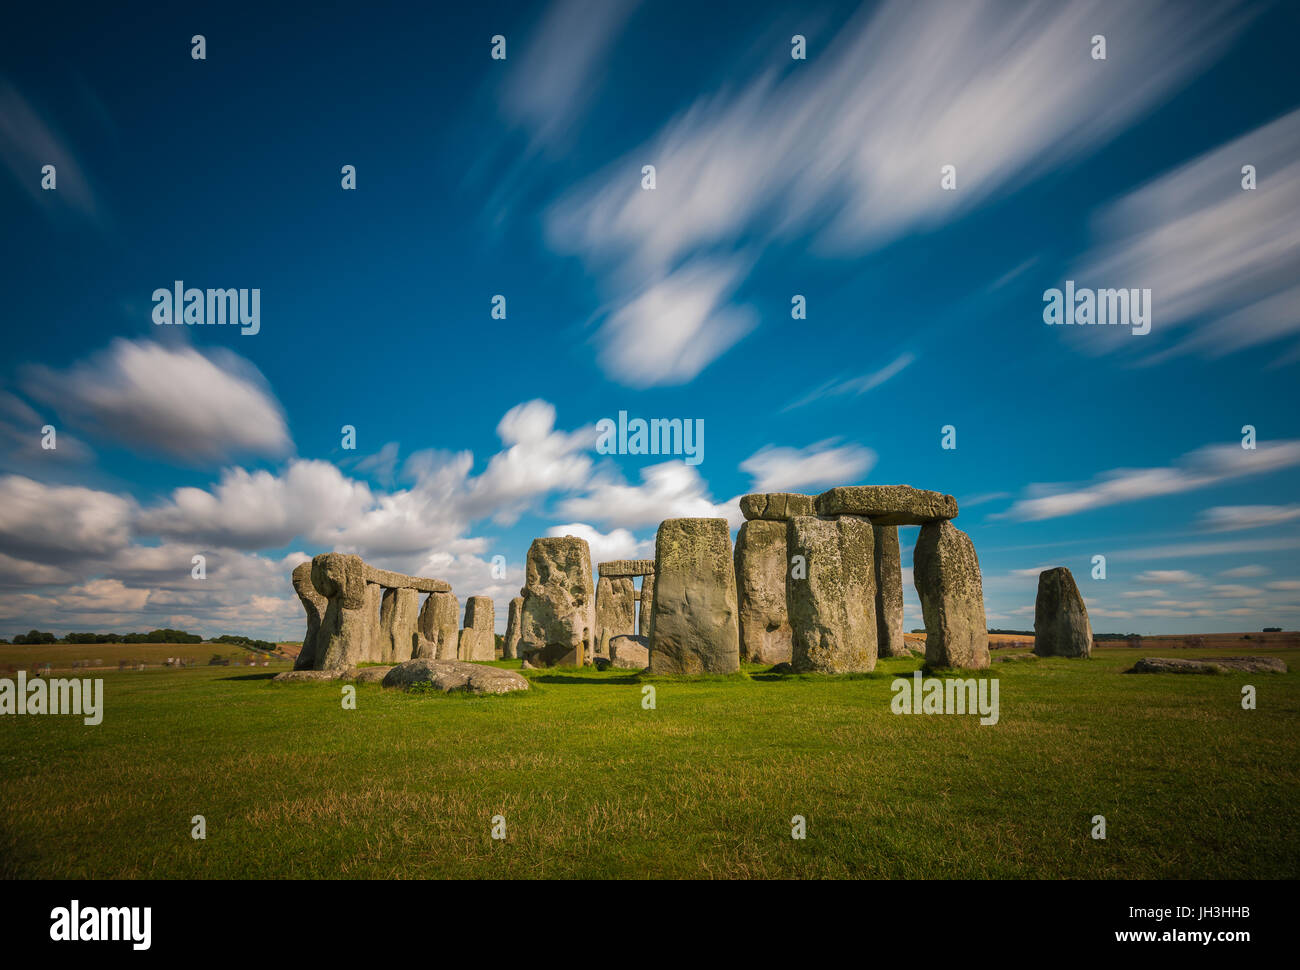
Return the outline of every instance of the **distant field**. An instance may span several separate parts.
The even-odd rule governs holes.
[[[102,666],[116,668],[121,660],[131,660],[153,665],[163,664],[170,657],[188,658],[205,665],[215,655],[234,660],[245,660],[255,652],[235,645],[227,644],[137,644],[108,643],[104,644],[0,644],[0,672],[11,665],[27,669],[49,662],[54,669],[71,669],[73,662],[102,660]]]
[[[0,716],[0,876],[73,878],[346,877],[378,878],[507,877],[1295,878],[1300,866],[1300,674],[1126,675],[1138,654],[1127,648],[1100,647],[1092,660],[1022,660],[992,664],[1000,695],[1000,723],[981,727],[975,717],[892,714],[891,680],[918,668],[918,659],[884,660],[873,675],[779,677],[754,668],[731,678],[641,680],[637,673],[585,670],[528,671],[528,694],[485,698],[415,695],[358,684],[356,710],[342,710],[340,684],[273,684],[270,671],[215,668],[106,672],[104,723],[88,728],[74,717]],[[207,818],[207,841],[191,840],[191,817]],[[1258,710],[1240,707],[1244,684],[1258,688]],[[1108,819],[1105,841],[1089,837],[1094,814]],[[807,840],[790,838],[793,815],[806,817]],[[506,818],[506,840],[489,838],[495,815]],[[656,710],[641,708],[646,682],[657,690]],[[1245,652],[1293,657],[1276,647],[1249,646]],[[1216,645],[1183,656],[1224,654]]]
[[[1191,635],[1161,635],[1136,637],[1133,641],[1105,639],[1094,642],[1104,646],[1146,650],[1195,648],[1202,647],[1231,651],[1252,650],[1258,647],[1300,649],[1300,631],[1285,631],[1276,633],[1222,633]],[[1032,649],[1035,637],[1015,634],[989,634],[990,650],[1021,648]],[[905,639],[914,642],[923,650],[925,634],[906,633]]]

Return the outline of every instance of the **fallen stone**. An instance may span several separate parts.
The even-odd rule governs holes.
[[[763,520],[784,522],[797,515],[811,515],[815,513],[813,496],[796,493],[776,492],[774,493],[755,493],[742,496],[739,503],[741,512],[746,520]]]
[[[926,633],[926,664],[933,668],[983,669],[988,667],[990,662],[981,575],[975,550],[968,536],[947,521],[923,525],[913,555],[915,585],[921,602]]]
[[[536,538],[532,543],[527,556],[525,585],[522,590],[523,601],[520,655],[536,667],[563,665],[581,666],[594,655],[595,601],[589,548],[585,540],[572,536]]]
[[[737,595],[733,556],[727,520],[720,518],[674,518],[660,523],[656,539],[655,582],[649,669],[656,674],[729,674],[740,670]]]
[[[771,664],[791,660],[792,633],[787,613],[786,592],[786,577],[789,567],[787,548],[787,525],[782,521],[756,519],[742,523],[738,531],[734,554],[738,596],[738,617],[741,658],[749,662]]]
[[[600,576],[596,588],[596,656],[609,657],[609,643],[612,638],[633,634],[635,630],[636,592],[632,577],[612,577]]]
[[[428,683],[441,692],[462,691],[477,694],[499,694],[528,689],[528,681],[517,672],[471,662],[421,659],[413,659],[393,667],[382,680],[382,686],[409,689],[413,684]]]
[[[1128,672],[1133,673],[1176,673],[1213,674],[1233,672],[1255,672],[1288,673],[1288,665],[1280,658],[1259,656],[1204,658],[1196,659],[1147,657],[1139,659]]]
[[[905,642],[903,615],[903,591],[900,550],[897,526],[873,524],[874,549],[873,553],[876,588],[876,612],[878,657],[901,657],[912,655]]]
[[[648,637],[632,635],[614,637],[610,642],[610,661],[614,667],[624,669],[645,670],[649,665],[649,658],[650,654]]]
[[[788,552],[793,563],[803,563],[803,571],[793,567],[787,585],[789,622],[792,629],[792,667],[797,672],[843,673],[873,671],[877,660],[877,631],[875,611],[874,533],[870,521],[854,516],[837,517],[797,516],[788,522]]]
[[[1092,643],[1092,634],[1086,606],[1070,570],[1064,566],[1040,572],[1036,600],[1034,630],[1035,636],[1032,652],[1040,656],[1090,657]]]
[[[307,626],[302,646],[294,665],[295,670],[310,670],[315,666],[316,645],[323,615],[328,605],[327,599],[316,591],[311,581],[312,562],[308,561],[296,566],[292,573],[292,585],[302,604],[307,616]]]
[[[272,678],[273,682],[285,683],[330,681],[343,679],[348,671],[342,669],[333,670],[293,670],[280,673]]]
[[[349,669],[343,672],[339,679],[354,681],[358,683],[381,683],[390,670],[394,669],[392,665],[376,665]]]
[[[654,571],[654,560],[650,559],[643,560],[614,560],[600,563],[597,568],[599,577],[607,577],[611,578],[644,576]]]
[[[952,496],[902,485],[886,486],[844,486],[830,489],[815,498],[816,514],[824,516],[841,515],[845,514],[869,517],[875,525],[919,525],[952,519],[958,516],[957,503]]]

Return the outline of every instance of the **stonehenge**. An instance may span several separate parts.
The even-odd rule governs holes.
[[[655,582],[650,641],[649,671],[656,674],[736,673],[740,668],[737,591],[729,528],[726,518],[674,518],[660,523],[656,539]]]
[[[742,659],[756,663],[774,664],[791,661],[792,633],[788,618],[786,589],[789,560],[787,549],[787,521],[753,517],[741,525],[736,538],[734,561],[738,593],[740,651]],[[756,496],[745,496],[741,502],[742,512],[754,509],[752,502],[747,509],[746,500]],[[807,508],[812,509],[811,496],[800,496],[807,499]]]
[[[1033,653],[1040,656],[1091,657],[1092,635],[1087,610],[1077,585],[1069,569],[1064,566],[1040,572],[1035,608],[1034,641]]]
[[[526,559],[519,652],[522,659],[534,667],[564,665],[580,666],[594,658],[595,612],[595,596],[589,547],[585,540],[572,536],[536,538],[530,546]]]
[[[327,599],[317,592],[311,582],[312,563],[304,562],[294,568],[292,575],[292,584],[307,614],[307,628],[301,649],[294,666],[294,670],[311,669],[315,660],[316,644],[323,615],[327,606]]]
[[[491,598],[484,596],[472,596],[468,598],[465,610],[464,627],[460,641],[460,661],[490,661],[496,659],[494,605]]]
[[[920,525],[912,569],[925,621],[927,667],[980,669],[990,665],[979,561],[969,537],[952,524],[959,510],[952,495],[896,486],[838,486],[816,496],[781,492],[744,495],[739,502],[743,518],[733,548],[728,520],[720,518],[665,519],[657,530],[654,559],[608,561],[593,565],[587,541],[570,535],[534,539],[526,557],[524,586],[510,602],[502,655],[530,667],[581,666],[602,658],[627,669],[646,669],[653,674],[731,674],[745,661],[809,672],[843,673],[872,671],[880,658],[909,656],[903,637],[903,597],[899,525]],[[377,569],[353,554],[325,553],[293,569],[292,582],[308,620],[296,671],[338,671],[369,663],[401,664],[410,661],[489,661],[496,658],[495,606],[486,595],[466,600],[463,628],[458,628],[459,603],[447,582]],[[1041,574],[1035,625],[1037,654],[1088,657],[1092,642],[1086,609],[1068,569]]]
[[[926,664],[932,668],[987,668],[990,662],[981,577],[976,553],[969,537],[946,520],[923,524],[914,552],[913,567],[915,585],[921,602],[926,632]]]
[[[521,634],[523,597],[515,597],[509,602],[507,623],[503,648],[503,659],[516,659],[519,655],[518,650]]]
[[[450,594],[450,585],[444,581],[410,576],[374,568],[355,555],[328,552],[294,568],[292,581],[308,617],[307,635],[295,666],[296,670],[336,671],[364,663],[401,662],[408,660],[433,640],[423,620],[423,611],[416,610],[419,592],[428,592],[431,598]],[[314,611],[319,612],[319,620],[314,620]]]
[[[789,620],[792,633],[792,665],[795,672],[851,673],[873,671],[877,658],[876,602],[873,524],[866,518],[849,515],[831,517],[800,515],[789,519],[787,540],[790,557],[801,557],[806,566],[806,575],[793,574],[787,586]]]

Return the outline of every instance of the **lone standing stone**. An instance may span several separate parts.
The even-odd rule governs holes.
[[[379,659],[378,638],[378,616],[381,587],[365,580],[365,565],[359,556],[327,552],[312,559],[312,585],[328,602],[318,635],[314,669],[321,670],[343,669]]]
[[[914,553],[914,579],[922,607],[926,633],[926,664],[933,668],[987,668],[990,662],[981,575],[974,547],[968,536],[947,521],[923,525]]]
[[[522,614],[521,656],[535,666],[582,665],[592,658],[594,649],[595,609],[590,552],[586,541],[577,536],[539,538],[534,540],[527,555]]]
[[[490,661],[496,659],[495,646],[495,631],[494,604],[490,597],[483,596],[471,596],[467,601],[465,616],[465,629],[474,631],[469,643],[470,653],[462,655],[461,659],[471,661]]]
[[[418,617],[418,592],[411,588],[383,589],[380,614],[380,640],[381,654],[380,661],[384,663],[397,664],[413,658]]]
[[[787,612],[786,578],[789,567],[787,548],[787,525],[785,521],[755,519],[743,523],[738,531],[735,549],[735,565],[738,592],[740,651],[742,658],[753,663],[775,664],[792,660],[792,634]]]
[[[1085,604],[1070,570],[1064,566],[1040,572],[1035,611],[1035,640],[1032,652],[1040,656],[1090,657],[1092,642],[1091,628]]]
[[[733,673],[739,671],[739,642],[736,582],[728,522],[720,518],[679,518],[662,521],[656,539],[655,578],[649,670],[656,674]]]
[[[302,647],[294,665],[294,670],[308,670],[313,669],[316,653],[316,644],[323,616],[328,604],[327,599],[316,591],[311,581],[312,562],[308,561],[296,566],[292,574],[292,585],[302,604],[307,616],[307,627]]]
[[[882,657],[898,657],[911,656],[905,644],[903,617],[903,596],[900,549],[897,526],[873,525],[878,655]]]
[[[796,516],[788,524],[788,553],[796,565],[787,584],[788,615],[792,631],[792,666],[796,672],[847,673],[873,671],[877,658],[877,633],[873,527],[865,518],[845,515],[835,518]],[[801,577],[795,557],[800,557],[807,574]]]
[[[502,656],[506,659],[514,659],[519,656],[518,647],[521,636],[521,629],[523,597],[515,597],[509,602],[508,616]]]
[[[633,635],[635,627],[636,592],[633,580],[628,577],[613,578],[601,576],[597,582],[596,595],[596,656],[609,657],[609,642],[615,636]]]
[[[434,592],[429,594],[419,614],[418,631],[427,643],[428,656],[414,659],[458,660],[459,638],[459,619],[460,611],[458,599],[451,592]]]

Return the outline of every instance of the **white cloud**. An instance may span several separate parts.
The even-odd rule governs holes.
[[[547,536],[572,536],[586,540],[590,549],[593,567],[598,563],[612,560],[654,558],[654,537],[640,541],[626,528],[616,528],[607,533],[602,533],[586,523],[570,523],[551,527],[547,531]]]
[[[640,474],[641,484],[632,485],[608,475],[595,479],[585,493],[562,501],[559,506],[561,514],[582,521],[594,521],[610,526],[633,528],[657,525],[666,518],[687,517],[725,517],[734,528],[742,521],[737,500],[716,505],[709,496],[707,484],[696,469],[678,459],[643,468]]]
[[[1070,274],[1083,285],[1151,288],[1153,297],[1152,338],[1186,335],[1179,342],[1148,358],[1149,363],[1192,351],[1214,358],[1248,347],[1296,336],[1300,329],[1300,222],[1300,111],[1294,111],[1168,173],[1107,208],[1098,223],[1102,242]],[[1152,348],[1147,339],[1134,340],[1126,328],[1088,328],[1062,328],[1081,349],[1102,352],[1120,349],[1148,355]],[[1243,190],[1241,170],[1246,163],[1256,166],[1257,189]]]
[[[1184,584],[1196,582],[1201,578],[1196,574],[1185,570],[1147,570],[1136,577],[1138,581],[1149,583],[1163,583]]]
[[[1300,504],[1280,505],[1220,506],[1204,510],[1201,514],[1202,525],[1210,531],[1233,531],[1281,524],[1300,519]]]
[[[1120,503],[1186,492],[1215,485],[1238,478],[1268,473],[1300,464],[1300,439],[1259,443],[1255,450],[1242,449],[1239,445],[1211,445],[1182,456],[1175,465],[1158,468],[1113,470],[1104,473],[1087,485],[1076,487],[1035,484],[1029,487],[1027,496],[1015,502],[1008,511],[996,515],[1029,522],[1075,514]]]
[[[205,355],[187,346],[167,347],[148,340],[132,341],[117,339],[107,348],[61,373],[41,366],[26,370],[24,389],[35,398],[45,401],[67,418],[136,449],[167,454],[189,460],[219,460],[238,453],[282,455],[292,448],[283,413],[259,372],[249,362],[229,352]]]
[[[825,398],[847,396],[856,397],[884,384],[909,366],[916,359],[913,354],[904,352],[878,371],[851,379],[830,381],[824,383],[801,398],[782,409],[786,411],[795,409]]]
[[[836,446],[833,441],[822,441],[802,449],[768,445],[741,463],[740,468],[752,477],[754,492],[769,492],[790,491],[803,487],[823,486],[827,487],[857,482],[870,471],[876,461],[876,454],[868,448],[852,444]]]
[[[9,555],[49,563],[60,563],[79,558],[104,556],[123,548],[129,542],[134,503],[113,494],[77,486],[46,485],[21,475],[0,476],[0,551]]]
[[[1262,566],[1256,565],[1247,565],[1221,571],[1218,575],[1225,578],[1250,578],[1262,576],[1268,574],[1269,570]]]

